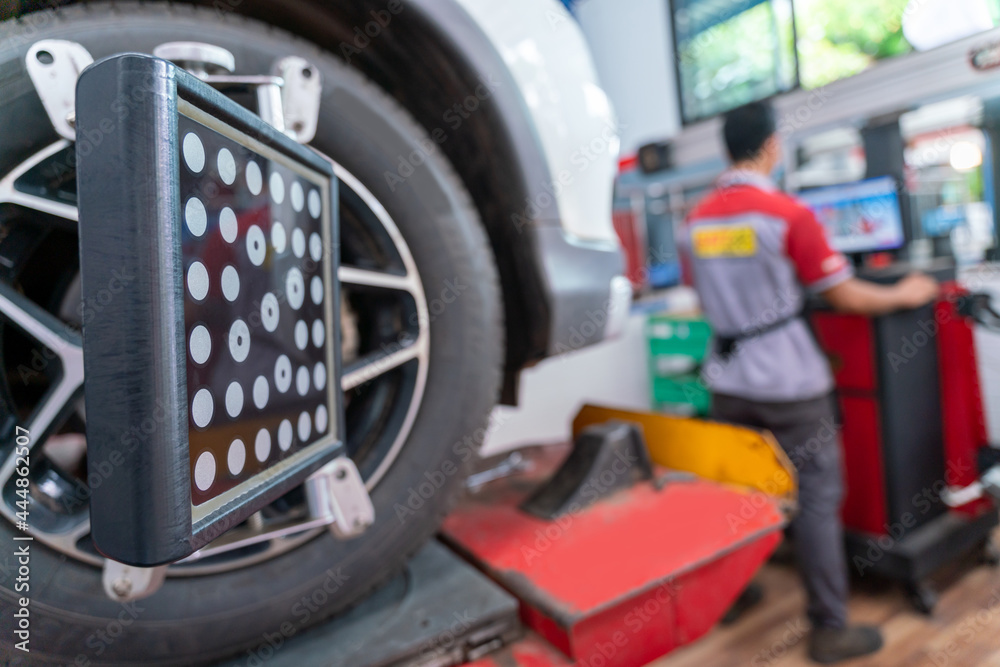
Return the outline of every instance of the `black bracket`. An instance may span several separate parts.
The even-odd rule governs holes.
[[[580,433],[570,454],[555,474],[522,503],[521,510],[543,519],[552,520],[561,516],[574,513],[618,491],[632,486],[639,481],[653,479],[652,464],[640,429],[636,424],[614,420],[588,427]]]

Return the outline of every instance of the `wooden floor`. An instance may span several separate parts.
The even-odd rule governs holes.
[[[912,610],[901,590],[889,584],[868,581],[854,582],[850,604],[850,621],[880,625],[883,631],[886,646],[880,652],[868,658],[842,663],[849,667],[1000,667],[1000,570],[971,561],[941,575],[935,583],[944,588],[932,617],[924,616]],[[804,593],[795,571],[790,565],[768,564],[756,578],[765,590],[764,601],[731,626],[717,628],[698,642],[653,663],[649,667],[794,667],[815,665],[806,656],[807,635],[804,614]]]

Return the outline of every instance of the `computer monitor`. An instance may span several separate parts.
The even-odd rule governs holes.
[[[831,244],[835,249],[845,253],[868,253],[899,248],[905,242],[896,180],[891,176],[883,176],[846,184],[799,191],[798,196],[814,213],[827,230]]]

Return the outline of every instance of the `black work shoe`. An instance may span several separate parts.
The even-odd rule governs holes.
[[[720,621],[721,625],[730,625],[734,623],[748,611],[760,603],[765,595],[762,586],[754,582],[751,582],[732,605]]]
[[[883,644],[882,636],[878,628],[867,626],[852,626],[841,629],[825,628],[818,628],[813,630],[810,637],[809,655],[812,660],[821,664],[830,664],[870,654],[879,650]]]

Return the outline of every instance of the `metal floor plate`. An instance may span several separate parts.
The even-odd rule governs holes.
[[[502,647],[521,636],[517,600],[436,540],[432,540],[411,559],[406,570],[346,614],[285,642],[266,661],[267,667],[442,667],[464,664]],[[236,659],[222,664],[226,667],[246,666],[249,655],[245,653]]]

